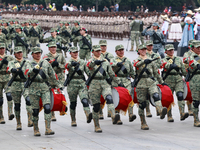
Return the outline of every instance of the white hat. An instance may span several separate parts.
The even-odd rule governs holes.
[[[200,11],[200,7],[196,9],[194,9],[194,11],[199,12]]]
[[[55,3],[52,4],[55,5]]]
[[[196,14],[194,13],[190,10],[189,9],[186,13],[187,14],[192,15]]]

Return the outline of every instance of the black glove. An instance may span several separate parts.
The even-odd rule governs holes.
[[[57,66],[58,68],[58,64],[59,65],[57,61],[53,61],[51,65],[53,66],[51,67],[53,67]]]
[[[17,73],[17,69],[16,68],[12,68],[11,71],[13,73]]]
[[[96,65],[100,65],[103,61],[99,60],[95,60],[94,62]]]
[[[145,59],[144,62],[146,64],[148,64],[152,62],[153,61],[149,59]]]
[[[124,87],[125,86],[121,83],[117,85],[120,87]]]
[[[63,91],[63,87],[61,87],[60,90]]]
[[[163,41],[161,41],[162,45],[165,45],[165,42]]]
[[[200,71],[200,64],[198,64],[197,67]]]
[[[146,28],[148,29],[152,28],[151,27],[151,25]]]
[[[62,47],[62,48],[65,52],[67,49],[67,47]]]
[[[74,41],[72,40],[74,39],[70,38],[70,42]]]
[[[40,70],[35,68],[33,70],[34,73],[39,73]]]
[[[160,84],[162,85],[165,86],[163,85],[169,86],[165,83]]]
[[[9,62],[5,59],[3,59],[2,63],[7,65],[8,63]]]
[[[76,66],[78,63],[79,62],[73,61],[71,63],[72,66]]]
[[[122,62],[118,62],[117,65],[118,67],[122,67],[123,65],[123,63]]]

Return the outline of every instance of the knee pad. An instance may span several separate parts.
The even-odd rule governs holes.
[[[33,113],[31,114],[35,117],[38,117],[39,113],[39,109],[33,109]]]
[[[177,95],[176,93],[178,101],[182,101],[184,99],[183,96],[183,92],[179,92],[181,91],[177,92]]]
[[[27,106],[31,106],[30,99],[28,95],[25,99],[26,103]]]
[[[98,113],[100,109],[100,103],[96,104],[94,104],[93,107],[94,112]]]
[[[0,100],[0,106],[4,105],[3,104],[3,97],[1,97]]]
[[[139,103],[139,108],[143,110],[146,108],[146,101],[141,102],[143,103]]]
[[[160,100],[159,94],[158,93],[154,93],[153,96],[153,98],[155,102]]]
[[[198,108],[199,106],[199,101],[193,100],[193,104],[194,108]]]
[[[12,97],[10,92],[5,94],[7,95],[6,96],[8,101],[12,101]]]
[[[107,95],[106,98],[106,103],[109,104],[113,104],[113,100],[111,95]]]
[[[83,107],[89,107],[89,104],[87,99],[85,98],[81,100],[81,102],[83,105]]]
[[[19,103],[15,103],[15,108],[14,106],[15,111],[20,111],[21,104]]]
[[[48,114],[52,111],[51,110],[50,104],[45,104],[44,107],[44,111],[47,115]]]
[[[70,105],[70,109],[75,110],[76,108],[77,102],[71,102]]]

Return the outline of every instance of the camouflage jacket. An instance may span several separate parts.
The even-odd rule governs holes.
[[[3,27],[3,30],[5,30],[9,33],[5,34],[7,39],[11,38],[10,37],[10,30],[9,25],[8,27],[4,28],[6,27]]]
[[[83,40],[83,36],[80,36],[78,37],[79,41],[79,45],[80,49],[89,49],[88,45],[85,44]],[[85,37],[86,37],[86,39],[91,45],[92,47],[92,41],[91,36],[87,34]]]
[[[42,70],[45,75],[42,77],[39,73],[36,77],[33,81],[34,82],[30,85],[29,89],[29,93],[35,94],[44,93],[47,91],[49,91],[49,87],[47,86],[46,82],[48,82],[54,87],[56,87],[61,88],[62,86],[59,81],[59,80],[56,79],[55,72],[51,66],[49,62],[43,59],[42,61],[41,59],[39,63],[38,63],[34,60],[33,60],[29,63],[31,63],[31,68],[28,72],[29,76],[30,74],[30,79],[36,74],[33,72],[34,66],[38,64],[38,66],[39,64],[40,66],[43,61],[42,67],[41,65]]]
[[[0,43],[4,43],[7,44],[7,42],[6,35],[4,33],[0,33]]]
[[[105,76],[100,73],[100,71],[97,72],[95,76],[95,78],[104,79],[105,79],[109,76],[112,80],[118,84],[122,83],[121,82],[116,76],[115,78],[115,73],[114,73],[110,64],[107,60],[102,57],[100,57],[100,60],[105,60],[102,64],[102,68],[103,68],[105,72]],[[87,67],[88,67],[90,71],[90,75],[92,76],[93,74],[99,66],[95,64],[95,60],[98,60],[94,57],[92,57],[92,58],[88,60]]]
[[[41,35],[42,34],[42,31],[40,26],[36,26],[35,28],[32,26],[29,29],[28,31],[29,31],[29,35],[30,35],[30,37],[37,37],[37,38],[40,38],[42,35]],[[37,36],[37,33],[38,33],[38,34],[40,37]],[[34,29],[35,29],[35,32],[34,32]],[[37,32],[36,34],[35,32]]]
[[[72,37],[73,39],[77,37],[78,36],[80,36],[80,32],[78,30],[82,29],[81,28],[81,26],[76,26],[78,27],[74,26],[72,28]],[[75,34],[73,34],[77,31],[78,31],[76,36]]]
[[[68,41],[68,43],[70,43],[71,33],[72,32],[70,27],[66,28],[68,27],[64,26],[60,29],[60,36],[64,38],[64,39]],[[67,34],[63,32],[67,31],[69,35],[70,36],[65,35]]]
[[[10,38],[11,36],[11,39],[13,39],[15,47],[16,46],[25,46],[20,42],[16,40],[18,39],[14,38],[18,35],[27,45],[27,39],[28,41],[27,37],[24,32],[20,32],[22,33],[15,33],[11,34]]]
[[[132,31],[136,31],[140,32],[140,25],[141,21],[137,19],[136,19],[134,20],[130,23],[131,32]]]
[[[192,55],[193,51],[191,50],[189,51],[184,53],[183,60],[184,65],[186,69],[189,67],[189,57]]]
[[[154,62],[158,70],[160,68],[161,64],[161,62],[160,55],[152,51],[152,53],[151,54],[147,52],[146,55],[152,59],[158,58],[159,56],[159,59],[155,61]]]
[[[157,80],[161,85],[163,82],[163,81],[160,75],[159,74],[157,69],[154,63],[153,62],[149,64],[148,64],[146,68],[148,70],[149,74],[145,71],[142,76],[136,87],[139,88],[148,88],[153,84],[157,81],[155,80],[153,80],[152,77],[157,79]],[[136,71],[136,75],[137,73],[138,77],[145,66],[144,60],[139,56],[134,62],[134,66]],[[147,59],[152,59],[148,57]]]
[[[131,84],[131,82],[130,78],[131,76],[134,80],[135,76],[135,73],[133,69],[133,66],[130,60],[125,57],[122,58],[122,59],[117,56],[113,59],[112,59],[111,63],[110,63],[112,67],[114,72],[118,78],[119,78],[124,85],[125,87],[130,84]],[[115,73],[121,68],[117,66],[118,61],[119,62],[123,62],[124,60],[123,66],[124,64],[125,70],[123,70],[127,72],[123,72],[121,69],[117,74]]]
[[[44,59],[48,61],[48,62],[52,64],[55,59],[58,59],[55,61],[57,61],[59,65],[58,64],[58,68],[57,66],[53,67],[54,70],[56,74],[58,74],[64,72],[65,68],[66,61],[65,60],[64,56],[57,53],[56,54],[55,58],[51,53],[49,53],[47,54],[42,58]]]
[[[0,70],[0,82],[6,82],[10,80],[10,74],[7,73],[7,69],[8,65],[4,64],[3,65],[2,64],[3,62],[2,61],[6,56],[6,60],[9,62],[14,60],[14,58],[12,56],[4,55],[4,57],[1,57],[0,55],[0,66],[2,65],[2,67]]]
[[[86,68],[86,62],[84,60],[80,59],[77,60],[77,61],[79,64],[79,69],[81,70],[82,74],[83,75],[80,75],[76,72],[73,77],[75,77],[71,79],[70,83],[79,84],[86,83],[84,82],[83,81],[84,77],[85,79],[84,73],[85,73],[89,76],[90,71],[89,70],[87,66]],[[67,63],[65,67],[68,71],[68,75],[70,78],[75,69],[75,66],[72,66],[71,63],[74,62],[75,62],[75,60],[71,58]]]
[[[171,70],[170,73],[165,80],[165,81],[170,82],[178,82],[182,80],[182,75],[185,76],[186,76],[187,73],[185,69],[184,65],[182,61],[179,57],[173,56],[173,58],[171,58],[167,55],[163,60],[162,58],[162,62],[163,72],[164,70],[163,74],[163,78],[164,77],[170,68],[170,66],[173,62],[174,60],[174,64],[176,64],[179,68],[179,70],[177,71],[174,69]]]
[[[30,38],[29,30],[30,30],[32,26],[24,26],[23,31],[25,30],[29,33],[28,34],[27,36],[26,34],[27,38]]]
[[[114,57],[111,53],[107,52],[104,52],[106,53],[101,53],[101,56],[108,60],[110,63],[111,59],[115,58]]]

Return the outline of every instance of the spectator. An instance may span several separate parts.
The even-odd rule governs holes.
[[[62,11],[67,11],[67,7],[68,7],[65,2],[62,8],[64,10]]]
[[[193,7],[190,3],[187,8],[190,10],[193,10]]]
[[[185,2],[182,8],[182,11],[186,11],[186,4]]]
[[[138,5],[135,12],[140,12],[140,9]]]
[[[144,12],[144,8],[142,4],[141,7],[140,11],[143,13]]]
[[[168,10],[168,13],[172,12],[171,11],[171,5]]]
[[[115,8],[115,6],[110,6],[111,13],[112,12],[114,12]]]
[[[146,6],[145,13],[148,13],[149,10]]]
[[[91,12],[90,6],[89,8],[88,6],[87,12]]]
[[[44,8],[42,4],[40,4],[39,9],[40,10],[44,10]]]
[[[81,13],[83,10],[82,5],[80,5],[79,10]]]
[[[68,6],[69,11],[73,11],[74,7],[73,9],[73,4],[71,4],[69,8]]]
[[[117,13],[119,10],[119,4],[117,4],[119,3],[115,4],[115,9]]]
[[[168,13],[168,7],[165,7],[164,12],[167,13]]]
[[[56,11],[57,10],[54,2],[53,5],[53,6],[51,10],[54,11]]]
[[[109,10],[105,5],[103,11],[104,12],[109,12]]]
[[[92,11],[93,12],[95,12],[95,6],[93,6]]]

